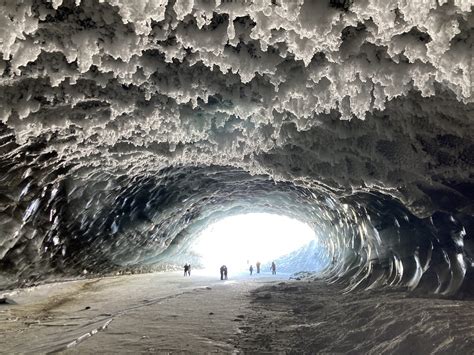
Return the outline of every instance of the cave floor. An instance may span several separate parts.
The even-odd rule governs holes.
[[[18,303],[14,305],[0,305],[0,353],[25,353],[68,352],[87,353],[159,352],[234,352],[240,328],[250,310],[250,291],[260,286],[283,279],[279,276],[263,275],[251,278],[247,276],[222,281],[215,277],[194,274],[190,277],[183,277],[181,272],[166,272],[112,277],[46,284],[27,289],[16,290],[6,295]]]
[[[253,277],[246,276],[225,281],[202,275],[183,278],[182,273],[171,272],[101,278],[48,284],[10,292],[7,296],[16,301],[17,305],[0,305],[0,353],[141,353],[152,352],[187,353],[228,352],[261,353],[289,352],[298,353],[391,353],[410,354],[447,353],[468,354],[474,351],[474,302],[409,297],[406,293],[391,291],[371,291],[343,294],[339,286],[326,284],[321,281],[289,281],[287,277],[264,275]]]

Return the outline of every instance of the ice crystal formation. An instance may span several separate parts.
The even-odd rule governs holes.
[[[455,295],[468,290],[474,254],[473,183],[474,144],[473,51],[474,18],[472,0],[240,0],[232,1],[218,0],[4,0],[0,2],[0,254],[1,285],[15,285],[52,275],[152,265],[186,253],[197,232],[213,221],[232,214],[261,211],[289,215],[315,227],[324,259],[337,261],[327,266],[326,277],[346,281],[349,289],[397,285],[445,295]]]

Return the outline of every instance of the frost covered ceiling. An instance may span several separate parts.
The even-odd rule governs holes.
[[[147,179],[155,179],[160,187],[170,177],[170,166],[191,191],[198,191],[207,178],[225,185],[223,196],[244,200],[255,193],[265,195],[271,179],[317,192],[331,199],[350,198],[358,193],[379,193],[396,198],[418,217],[428,217],[437,212],[473,215],[474,129],[473,60],[474,20],[471,0],[325,0],[315,1],[251,0],[141,0],[11,1],[0,1],[0,122],[1,145],[0,210],[3,231],[0,258],[14,264],[15,257],[44,247],[45,239],[53,246],[63,245],[58,230],[71,227],[95,237],[106,223],[109,232],[122,228],[115,217],[96,219],[121,196],[123,207],[132,200]],[[194,174],[193,165],[200,172],[194,181],[185,174]],[[269,199],[262,198],[259,207],[264,208]],[[40,208],[44,215],[31,220]],[[188,209],[196,214],[197,203]],[[133,197],[123,195],[129,187]]]

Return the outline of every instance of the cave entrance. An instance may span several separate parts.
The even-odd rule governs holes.
[[[210,225],[200,233],[193,246],[193,253],[197,256],[204,271],[215,274],[221,265],[225,264],[233,275],[243,273],[247,273],[250,265],[255,266],[257,261],[262,262],[262,273],[270,273],[269,265],[273,261],[281,261],[286,265],[285,272],[291,272],[298,271],[298,256],[290,257],[299,250],[303,250],[317,240],[314,230],[307,224],[295,219],[285,216],[266,213],[249,213],[224,218]],[[288,260],[283,258],[289,254]]]

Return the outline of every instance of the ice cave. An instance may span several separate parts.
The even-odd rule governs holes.
[[[96,352],[241,353],[370,353],[465,354],[474,352],[474,12],[474,0],[0,0],[0,353]],[[256,250],[262,255],[262,273],[247,276],[247,268],[259,257]],[[229,264],[230,279],[219,281],[219,264]],[[182,264],[193,264],[193,275],[183,278]],[[278,274],[269,274],[269,263],[277,259]],[[241,276],[231,273],[245,257]],[[220,256],[205,254],[219,244]],[[215,274],[198,274],[208,266]],[[298,223],[284,228],[283,221]],[[202,240],[207,232],[215,239]]]

